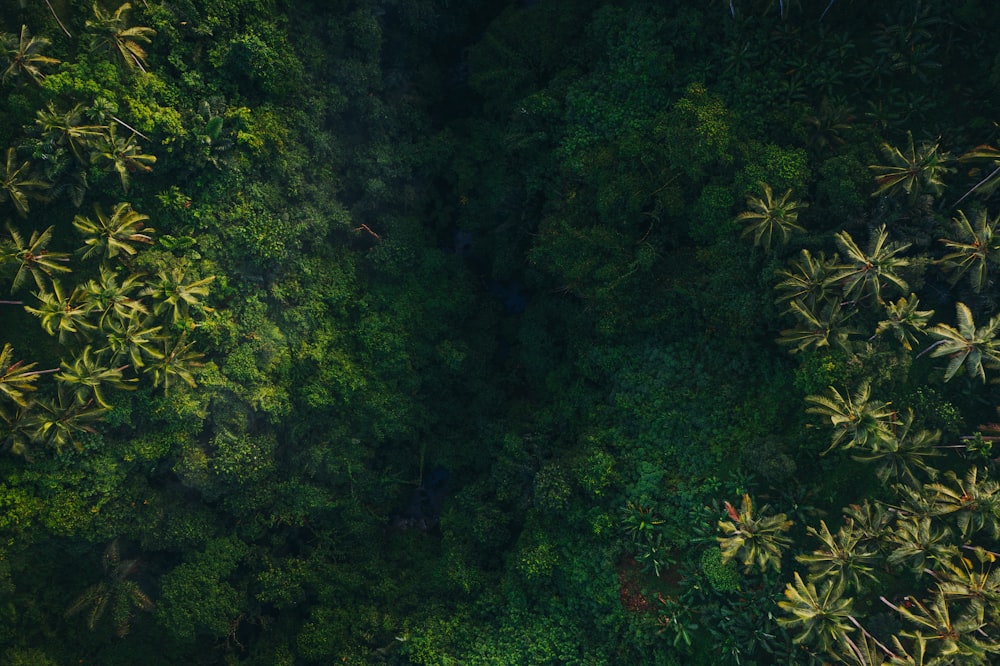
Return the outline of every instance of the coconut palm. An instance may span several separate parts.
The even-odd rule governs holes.
[[[119,389],[134,390],[137,378],[124,378],[123,373],[124,367],[108,367],[96,353],[91,354],[91,346],[87,345],[71,363],[63,363],[61,372],[54,377],[72,391],[78,403],[88,402],[92,398],[101,408],[111,408],[106,400],[103,394],[105,386]]]
[[[50,187],[49,183],[29,176],[31,165],[28,160],[18,164],[15,148],[9,148],[6,153],[4,170],[0,186],[7,193],[19,215],[26,216],[30,209],[29,198],[40,198],[40,192]]]
[[[933,573],[938,583],[938,590],[948,599],[964,600],[971,605],[976,605],[985,610],[994,611],[1000,607],[1000,568],[995,567],[997,556],[979,546],[971,549],[972,557],[960,556],[941,562],[941,568]]]
[[[717,524],[725,536],[716,538],[720,545],[724,563],[738,556],[747,572],[755,567],[765,572],[770,566],[780,571],[783,548],[791,544],[791,539],[783,534],[789,530],[793,523],[785,514],[767,515],[769,507],[764,506],[755,514],[752,501],[749,495],[744,493],[739,512],[728,502],[724,503],[730,520],[720,520]]]
[[[90,154],[91,163],[104,169],[104,171],[118,173],[124,192],[128,191],[131,174],[138,171],[147,172],[153,171],[150,165],[156,163],[156,157],[142,152],[142,148],[136,138],[138,134],[134,133],[125,138],[118,135],[117,125],[112,124],[93,141],[93,150]]]
[[[884,597],[880,597],[883,602],[898,613],[905,620],[917,626],[920,636],[935,646],[934,652],[949,660],[937,663],[970,663],[960,659],[964,657],[986,657],[986,655],[1000,653],[1000,646],[980,631],[986,626],[982,610],[975,607],[968,607],[958,617],[954,617],[948,599],[942,591],[938,590],[927,604],[913,597],[906,597],[905,604],[895,605]],[[916,632],[903,632],[903,636],[912,636]]]
[[[1000,315],[993,317],[985,326],[976,327],[970,310],[964,303],[958,302],[956,308],[957,329],[947,324],[938,324],[928,329],[928,333],[937,340],[931,351],[932,358],[946,356],[950,359],[944,375],[945,382],[950,380],[958,371],[964,365],[970,377],[978,377],[985,382],[985,365],[995,366],[1000,364],[1000,342],[996,338],[1000,320]]]
[[[32,372],[37,363],[26,363],[22,360],[15,360],[13,347],[9,343],[5,343],[0,351],[0,394],[23,408],[28,404],[24,394],[35,390],[35,384],[40,373]]]
[[[806,231],[797,222],[799,211],[808,206],[791,198],[792,189],[787,190],[780,198],[775,198],[771,187],[767,183],[759,182],[763,197],[752,196],[747,197],[747,203],[750,210],[738,214],[735,219],[748,224],[742,235],[753,235],[755,244],[763,247],[765,251],[769,250],[774,239],[783,245],[793,233]]]
[[[161,334],[162,326],[149,326],[150,318],[144,317],[137,311],[133,311],[128,318],[115,317],[107,322],[104,331],[106,338],[106,346],[97,353],[109,352],[109,363],[114,364],[126,362],[135,368],[143,368],[147,359],[159,360],[163,358],[163,354],[160,350],[163,344],[163,338]]]
[[[855,629],[853,619],[852,599],[844,597],[844,586],[834,581],[824,581],[818,586],[811,581],[807,583],[803,581],[799,573],[795,571],[793,583],[787,584],[785,591],[785,600],[778,602],[778,606],[788,615],[777,619],[779,624],[800,631],[792,640],[797,644],[807,643],[825,652],[838,653],[847,649],[846,639]]]
[[[13,454],[27,457],[30,444],[33,438],[32,432],[33,428],[29,418],[30,407],[18,405],[11,409],[0,402],[0,445],[6,448]]]
[[[916,488],[921,486],[915,471],[920,470],[931,479],[937,478],[938,470],[928,462],[930,458],[942,456],[941,451],[936,446],[940,440],[941,432],[936,430],[917,430],[913,429],[914,415],[912,410],[908,410],[906,414],[895,427],[895,435],[882,441],[878,448],[853,455],[854,460],[876,463],[876,474],[883,483],[902,482]]]
[[[105,264],[101,264],[99,272],[99,277],[88,281],[81,287],[82,297],[91,312],[100,314],[97,325],[102,328],[108,324],[109,319],[127,320],[135,314],[148,315],[148,310],[141,300],[134,297],[143,285],[142,276],[136,274],[126,275],[123,279],[114,271]]]
[[[67,618],[86,610],[88,629],[93,630],[110,607],[116,635],[122,638],[129,633],[135,609],[150,612],[156,607],[150,598],[132,578],[139,569],[140,561],[136,559],[121,560],[118,539],[114,539],[106,548],[102,562],[105,577],[99,582],[87,588],[64,613]]]
[[[796,327],[782,330],[777,341],[780,344],[792,346],[791,352],[796,353],[812,348],[818,349],[823,347],[834,346],[844,349],[848,347],[849,336],[856,331],[845,326],[846,321],[855,314],[855,311],[845,313],[839,300],[834,301],[811,308],[801,301],[797,299],[789,302],[789,312],[796,316]]]
[[[86,115],[87,108],[82,104],[78,104],[64,112],[57,110],[50,102],[45,108],[36,112],[36,123],[45,142],[54,145],[67,146],[79,164],[88,164],[90,152],[96,141],[109,131],[108,125],[97,125],[88,123]]]
[[[25,310],[39,318],[43,329],[50,335],[57,335],[60,343],[65,344],[73,337],[87,337],[97,328],[87,320],[92,308],[86,303],[81,289],[77,287],[68,295],[64,293],[60,283],[53,279],[51,291],[39,291],[34,294],[39,301],[39,307],[25,306]]]
[[[883,303],[888,318],[879,322],[874,335],[878,336],[888,332],[900,342],[905,350],[912,351],[913,345],[918,342],[917,334],[925,334],[930,317],[934,315],[934,310],[919,311],[919,298],[912,293],[907,297],[900,297],[895,303],[887,301]]]
[[[14,77],[23,77],[37,84],[45,77],[41,70],[42,66],[59,64],[60,60],[42,55],[41,52],[51,41],[45,38],[32,37],[26,25],[23,24],[19,35],[7,34],[0,35],[0,45],[5,55],[6,67],[0,77],[5,84]]]
[[[953,542],[953,534],[950,528],[929,516],[904,515],[896,521],[895,527],[889,535],[890,551],[885,561],[892,566],[903,566],[914,572],[920,572],[926,569],[936,567],[940,563],[958,554],[958,549]]]
[[[828,387],[827,395],[807,396],[806,401],[815,405],[805,411],[825,416],[834,428],[831,440],[831,444],[824,454],[839,446],[845,449],[857,447],[870,451],[877,451],[893,438],[893,425],[895,421],[896,413],[889,404],[871,399],[871,381],[862,381],[851,395],[848,391],[843,394],[833,387]]]
[[[853,531],[860,538],[860,543],[869,544],[881,544],[890,532],[893,516],[882,504],[870,502],[866,500],[861,504],[849,505],[842,510],[847,521],[851,523]]]
[[[29,430],[31,441],[54,447],[59,451],[68,444],[80,449],[76,436],[82,433],[95,433],[94,424],[100,421],[107,409],[95,406],[92,399],[82,403],[59,389],[54,399],[38,399],[32,403],[33,408],[28,417],[27,426]]]
[[[136,244],[152,244],[152,239],[149,234],[156,230],[144,225],[149,216],[134,211],[129,203],[119,203],[114,207],[110,216],[106,216],[99,206],[95,206],[96,220],[78,215],[73,218],[73,225],[85,238],[85,247],[81,249],[84,260],[94,256],[111,259],[122,253],[133,255],[137,252]]]
[[[953,470],[946,472],[941,482],[928,484],[924,488],[932,504],[933,515],[948,515],[954,517],[962,537],[967,538],[978,531],[987,530],[994,539],[1000,538],[1000,483],[994,480],[984,478],[980,480],[978,467],[974,465],[969,467],[963,478],[959,479]]]
[[[902,150],[887,143],[881,144],[881,151],[888,164],[868,166],[876,175],[875,179],[877,188],[873,195],[903,191],[912,199],[924,192],[939,196],[943,191],[945,186],[943,177],[954,169],[948,166],[949,158],[947,154],[939,152],[939,144],[926,142],[915,148],[912,132],[907,132],[907,146]]]
[[[141,44],[149,44],[156,31],[151,28],[142,26],[130,26],[128,17],[132,7],[129,2],[124,3],[112,14],[104,11],[96,1],[93,6],[94,18],[86,21],[86,28],[90,31],[91,47],[93,51],[106,50],[111,57],[120,61],[130,70],[138,69],[145,72],[147,54]]]
[[[867,250],[863,251],[855,242],[848,232],[842,231],[835,234],[835,239],[845,258],[845,262],[837,267],[836,273],[830,278],[840,283],[846,298],[856,294],[858,298],[862,298],[869,293],[873,294],[878,302],[882,302],[882,290],[887,282],[905,292],[908,288],[907,284],[897,273],[898,269],[909,265],[909,259],[897,256],[909,247],[910,243],[902,244],[889,243],[887,228],[883,225],[872,234]]]
[[[835,534],[831,533],[825,522],[821,520],[819,530],[807,526],[807,533],[820,540],[820,546],[812,552],[797,556],[796,560],[808,566],[810,573],[810,581],[830,580],[834,585],[846,590],[862,591],[863,587],[862,578],[877,580],[873,572],[880,558],[879,553],[865,542],[863,532],[855,529],[851,521],[846,522]]]
[[[1000,255],[1000,238],[997,234],[997,229],[1000,224],[1000,214],[991,220],[983,208],[975,217],[975,227],[968,219],[963,211],[958,211],[957,215],[952,221],[954,231],[953,238],[942,238],[938,240],[951,251],[936,262],[952,274],[952,284],[968,273],[973,290],[978,293],[988,285],[989,270]]]
[[[210,276],[189,282],[182,268],[175,267],[169,270],[161,270],[142,293],[150,296],[157,302],[153,310],[157,315],[169,313],[171,321],[175,323],[187,318],[191,318],[193,314],[213,311],[202,302],[209,294],[209,286],[216,276]]]
[[[69,254],[53,252],[46,249],[51,239],[53,227],[49,227],[41,232],[33,231],[27,243],[16,229],[8,223],[7,227],[10,240],[3,252],[6,256],[18,262],[19,266],[12,281],[11,292],[16,291],[31,275],[40,291],[46,289],[46,277],[51,282],[54,273],[67,273],[72,271],[65,263],[69,261]]]
[[[154,386],[162,386],[164,391],[168,391],[173,380],[177,378],[193,388],[196,384],[193,373],[194,369],[201,366],[200,360],[204,355],[193,350],[193,343],[185,341],[183,333],[176,341],[163,340],[163,351],[151,362],[150,369],[153,375]]]
[[[798,260],[790,261],[789,268],[778,271],[778,275],[784,278],[775,285],[775,289],[782,293],[776,301],[797,301],[808,310],[814,310],[821,303],[827,300],[830,295],[830,278],[837,263],[836,260],[828,260],[821,251],[816,258],[806,249],[802,249]]]

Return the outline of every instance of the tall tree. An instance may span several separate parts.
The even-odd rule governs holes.
[[[742,235],[753,235],[755,244],[763,247],[765,251],[769,251],[773,240],[784,245],[793,233],[806,231],[797,222],[799,211],[808,205],[791,198],[792,190],[788,190],[779,198],[775,198],[771,186],[761,181],[760,185],[762,196],[751,195],[747,199],[749,210],[736,215],[735,221],[748,224]]]
[[[924,489],[929,497],[934,515],[946,515],[954,518],[961,535],[965,539],[982,530],[987,530],[994,540],[1000,538],[1000,482],[986,478],[980,478],[978,466],[973,465],[968,468],[963,478],[959,479],[954,471],[948,470],[941,481],[926,485]]]
[[[69,260],[69,255],[65,253],[53,252],[46,249],[52,237],[53,227],[51,226],[41,232],[33,230],[27,244],[16,229],[8,223],[9,242],[3,242],[4,247],[0,248],[3,254],[0,258],[13,260],[19,264],[11,283],[11,292],[15,292],[29,277],[33,278],[38,289],[42,291],[46,290],[46,279],[53,281],[53,273],[67,273],[72,271],[66,264]]]
[[[744,494],[738,512],[729,502],[725,502],[725,507],[730,520],[719,520],[718,525],[724,536],[717,537],[723,557],[724,562],[738,556],[747,572],[754,568],[764,571],[771,567],[780,571],[783,549],[791,544],[791,539],[784,534],[791,528],[793,522],[784,514],[766,515],[769,507],[765,506],[755,513],[750,495]]]
[[[209,295],[209,284],[214,281],[215,276],[210,276],[189,282],[183,268],[175,267],[168,270],[160,270],[142,294],[151,296],[157,302],[153,310],[157,314],[169,313],[171,321],[175,323],[191,317],[196,313],[211,312],[211,308],[204,305],[203,300]]]
[[[107,547],[102,560],[104,575],[102,580],[83,591],[64,613],[67,618],[87,610],[87,625],[92,632],[110,607],[116,635],[122,638],[129,633],[135,610],[151,611],[156,607],[149,596],[132,578],[138,570],[140,563],[138,559],[121,560],[120,547],[118,539],[113,539]]]
[[[22,360],[15,360],[13,347],[9,343],[5,343],[0,351],[0,394],[22,407],[26,406],[27,402],[24,394],[35,390],[35,382],[40,374],[31,371],[37,363],[26,363]]]
[[[106,171],[117,173],[124,191],[128,192],[131,174],[137,171],[146,172],[152,171],[151,164],[156,163],[156,156],[142,153],[142,148],[136,139],[137,134],[133,132],[126,139],[118,135],[117,125],[112,124],[96,138],[93,144],[93,150],[90,154],[91,163],[102,168]]]
[[[149,216],[134,211],[129,203],[119,203],[114,207],[110,216],[105,215],[99,206],[95,206],[95,219],[78,215],[73,218],[73,225],[84,237],[85,246],[82,250],[84,259],[96,256],[109,259],[115,258],[120,253],[134,255],[137,251],[135,244],[149,244],[153,242],[150,234],[156,230],[144,225]]]
[[[807,565],[810,570],[810,581],[830,580],[833,584],[841,589],[863,591],[862,579],[877,580],[873,572],[880,557],[875,549],[866,544],[862,533],[855,530],[853,522],[848,521],[835,534],[831,533],[825,522],[821,520],[819,530],[807,526],[807,533],[820,541],[820,546],[811,552],[796,556],[796,560]]]
[[[939,196],[945,188],[943,177],[954,169],[948,166],[949,157],[939,151],[939,144],[928,142],[915,146],[912,133],[907,131],[907,145],[902,150],[887,143],[882,143],[881,152],[888,163],[883,165],[873,165],[868,167],[876,173],[875,179],[877,188],[874,194],[894,193],[902,190],[912,199],[924,192]]]
[[[927,329],[930,336],[939,340],[932,346],[931,357],[946,356],[950,359],[944,375],[945,382],[953,378],[960,368],[964,365],[970,377],[978,377],[985,383],[985,365],[993,366],[1000,365],[1000,343],[997,339],[997,333],[1000,326],[1000,315],[991,318],[985,326],[976,327],[971,311],[963,302],[957,302],[956,309],[957,328],[942,323]]]
[[[921,483],[916,474],[918,469],[932,479],[936,478],[938,471],[931,463],[929,459],[943,455],[936,445],[940,441],[941,433],[935,430],[914,429],[914,413],[909,409],[906,414],[894,427],[895,435],[881,441],[879,446],[870,450],[857,453],[852,457],[856,460],[875,463],[877,476],[884,483],[905,483],[915,488],[919,488]]]
[[[137,378],[124,378],[123,367],[108,367],[97,353],[91,353],[91,346],[87,345],[71,363],[63,363],[61,372],[54,377],[72,391],[78,403],[85,403],[93,398],[101,408],[111,408],[103,394],[105,387],[134,390]]]
[[[897,273],[898,269],[909,265],[909,260],[898,255],[909,247],[910,243],[900,244],[889,243],[887,230],[884,224],[872,234],[867,250],[862,250],[846,230],[835,233],[836,243],[843,253],[845,261],[831,279],[841,284],[845,298],[855,295],[860,299],[870,292],[878,302],[882,302],[882,289],[889,283],[904,292],[908,289],[908,285]]]
[[[988,286],[990,269],[1000,255],[1000,237],[997,237],[997,229],[1000,224],[1000,214],[990,220],[986,210],[982,208],[975,217],[975,227],[968,219],[963,211],[959,211],[952,222],[954,232],[952,238],[942,238],[938,240],[950,251],[936,262],[952,274],[952,283],[956,282],[967,273],[973,290],[978,293]]]
[[[805,308],[811,311],[815,310],[819,304],[827,300],[831,293],[831,277],[837,264],[836,258],[828,260],[822,252],[815,257],[806,249],[802,249],[798,260],[791,261],[787,269],[778,270],[778,274],[782,279],[774,286],[781,294],[777,301],[797,301]]]
[[[126,275],[123,279],[113,270],[102,262],[98,278],[89,280],[80,288],[82,296],[90,312],[99,313],[97,326],[103,328],[112,320],[129,320],[134,314],[147,315],[149,310],[142,301],[135,297],[144,284],[139,274]]]
[[[27,160],[19,164],[14,147],[12,147],[7,149],[2,180],[0,185],[10,198],[16,210],[22,217],[26,216],[30,209],[29,198],[41,198],[41,191],[49,188],[50,184],[44,181],[30,176],[31,163]]]
[[[787,584],[785,591],[785,600],[778,602],[778,606],[788,615],[778,619],[779,624],[799,630],[793,640],[796,644],[807,643],[819,647],[823,652],[838,653],[848,650],[848,637],[855,629],[851,621],[853,617],[852,599],[843,597],[845,587],[834,580],[823,581],[819,586],[811,582],[804,582],[798,572],[794,572],[794,582]]]
[[[45,76],[41,70],[42,66],[59,64],[60,60],[42,55],[44,48],[50,44],[50,40],[44,38],[32,37],[27,26],[22,24],[19,36],[7,33],[0,35],[0,47],[4,51],[6,66],[0,78],[5,83],[16,77],[22,77],[37,84]]]
[[[112,57],[123,63],[129,71],[136,69],[145,72],[147,55],[142,45],[151,43],[151,37],[157,33],[150,27],[130,25],[129,17],[132,7],[130,3],[122,3],[114,13],[105,12],[96,1],[93,6],[94,19],[87,19],[85,24],[89,32],[93,51],[105,50]]]
[[[905,350],[912,351],[913,347],[918,341],[918,335],[926,334],[927,325],[935,310],[929,310],[923,311],[919,310],[919,300],[915,294],[911,293],[908,297],[901,297],[895,302],[885,302],[884,307],[887,317],[878,323],[875,334],[877,336],[889,332],[900,342]]]
[[[39,307],[25,306],[25,310],[39,318],[43,329],[50,335],[58,335],[59,343],[66,344],[73,336],[86,337],[97,328],[87,320],[92,308],[85,301],[83,291],[77,286],[68,295],[64,293],[58,280],[53,280],[51,291],[42,290],[34,294],[39,301]]]
[[[204,355],[194,350],[194,343],[186,341],[183,333],[179,338],[173,341],[163,339],[163,352],[155,357],[150,368],[155,386],[162,386],[164,391],[168,391],[172,382],[177,378],[192,388],[196,385],[193,370],[201,365],[200,360]]]
[[[857,447],[869,450],[878,450],[893,438],[892,428],[895,418],[895,411],[887,403],[871,399],[871,382],[866,380],[860,383],[853,393],[846,392],[842,394],[835,387],[829,387],[827,395],[814,395],[806,397],[806,401],[814,405],[805,411],[826,416],[834,430],[827,452],[839,446],[845,449]]]

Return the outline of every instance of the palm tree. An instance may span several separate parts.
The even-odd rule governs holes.
[[[22,407],[28,405],[23,393],[34,391],[36,387],[34,385],[40,373],[32,372],[37,363],[26,363],[22,360],[14,360],[14,349],[9,343],[5,343],[0,351],[0,394]]]
[[[133,132],[128,138],[123,138],[117,135],[117,125],[111,125],[97,137],[93,145],[94,150],[91,154],[91,163],[101,167],[108,172],[114,172],[118,174],[124,191],[128,191],[130,179],[130,174],[137,171],[148,172],[152,171],[151,164],[156,163],[156,156],[142,153],[142,148],[138,143],[136,139],[137,134]]]
[[[770,516],[765,515],[769,509],[766,505],[755,515],[751,498],[744,493],[739,512],[729,502],[725,502],[726,511],[731,520],[719,520],[718,525],[725,536],[716,538],[720,545],[724,563],[738,556],[748,573],[756,565],[762,572],[771,566],[780,571],[782,550],[791,544],[791,539],[784,535],[794,523],[783,513]]]
[[[157,302],[154,311],[158,315],[169,311],[171,320],[174,324],[189,317],[195,312],[212,312],[211,308],[203,305],[202,300],[208,296],[209,292],[208,286],[216,277],[211,276],[190,282],[188,282],[182,267],[175,267],[169,270],[162,270],[157,273],[156,278],[142,293],[153,297]]]
[[[39,290],[45,290],[45,277],[51,281],[55,272],[69,273],[71,269],[63,264],[69,261],[69,254],[52,252],[45,249],[51,239],[53,227],[51,226],[41,232],[33,231],[28,242],[24,242],[22,237],[16,229],[8,224],[7,227],[11,242],[8,249],[3,253],[20,263],[11,284],[11,292],[16,291],[30,275],[34,280]]]
[[[909,265],[908,258],[896,256],[908,248],[910,244],[896,244],[888,243],[888,233],[884,224],[872,234],[867,251],[862,251],[847,231],[842,231],[835,234],[837,244],[845,255],[846,262],[838,267],[838,272],[830,279],[841,283],[845,298],[857,293],[859,299],[871,291],[877,301],[882,302],[881,294],[884,280],[904,292],[909,286],[897,273],[898,269]]]
[[[927,484],[924,489],[931,501],[933,515],[949,515],[954,516],[962,537],[967,539],[973,534],[986,528],[994,540],[1000,537],[1000,482],[988,479],[979,479],[979,469],[974,465],[969,467],[963,479],[959,479],[953,470],[944,474],[943,482]]]
[[[41,51],[50,44],[50,40],[43,38],[32,37],[26,25],[22,25],[19,37],[7,32],[0,37],[0,43],[5,55],[7,65],[0,77],[5,84],[13,77],[25,77],[37,84],[44,76],[40,68],[45,65],[54,65],[60,63],[57,59],[41,55]]]
[[[40,318],[42,328],[50,335],[58,335],[59,342],[63,344],[67,343],[70,335],[77,336],[86,336],[97,328],[86,320],[92,308],[85,303],[81,289],[77,286],[68,296],[63,293],[61,285],[56,279],[52,281],[52,291],[40,291],[35,294],[39,301],[39,307],[24,306],[26,311]]]
[[[160,360],[164,355],[157,349],[157,345],[162,345],[164,339],[161,334],[162,326],[148,326],[149,318],[142,318],[139,312],[133,311],[128,318],[115,318],[109,321],[104,332],[106,336],[106,346],[97,353],[110,352],[109,363],[127,362],[137,369],[144,367],[146,359]]]
[[[89,154],[95,143],[100,137],[110,129],[107,125],[100,125],[88,124],[85,113],[86,109],[83,104],[77,104],[66,112],[57,111],[50,102],[45,109],[36,112],[36,122],[41,132],[44,140],[54,145],[66,145],[80,164],[86,164],[90,161]]]
[[[849,634],[855,631],[852,606],[853,599],[844,597],[844,586],[834,581],[824,581],[819,588],[812,582],[804,583],[798,572],[794,572],[794,583],[787,584],[785,591],[785,600],[778,602],[778,606],[790,616],[778,618],[779,625],[798,629],[799,633],[792,640],[797,644],[807,643],[816,646],[824,652],[836,654],[848,650],[847,641]]]
[[[28,174],[31,165],[29,161],[25,161],[18,166],[15,148],[11,147],[7,149],[3,178],[0,182],[0,186],[6,191],[19,215],[26,216],[30,209],[29,198],[40,198],[39,191],[49,188],[50,184],[41,180],[30,178]]]
[[[742,235],[754,234],[754,245],[761,245],[768,252],[775,237],[783,245],[793,233],[806,231],[797,222],[799,211],[808,205],[791,199],[792,189],[787,190],[779,199],[775,199],[770,184],[759,182],[764,197],[750,196],[746,199],[750,210],[742,212],[735,218],[737,222],[749,223]]]
[[[819,531],[812,527],[807,527],[807,533],[819,539],[821,543],[820,547],[810,553],[797,556],[796,560],[809,566],[811,580],[821,581],[829,578],[833,584],[842,589],[862,591],[863,587],[861,577],[875,581],[874,568],[880,558],[877,552],[866,545],[863,533],[854,529],[853,523],[849,521],[839,529],[835,535],[830,532],[825,522],[821,520]]]
[[[844,327],[845,323],[856,311],[844,313],[839,299],[812,309],[800,300],[796,299],[789,302],[789,312],[797,316],[797,327],[782,330],[777,341],[780,344],[793,346],[792,353],[801,352],[812,347],[817,349],[833,345],[847,350],[849,337],[855,330]]]
[[[106,401],[102,392],[105,386],[121,389],[134,390],[136,378],[127,379],[123,377],[123,369],[128,366],[116,367],[108,367],[95,355],[91,356],[91,346],[87,345],[71,364],[63,363],[61,372],[55,375],[56,379],[72,389],[78,403],[85,403],[92,397],[101,408],[110,408],[110,404]]]
[[[995,569],[996,555],[980,547],[971,548],[977,564],[974,565],[971,558],[963,556],[941,562],[941,569],[933,573],[938,583],[938,590],[948,599],[962,600],[986,610],[996,610],[1000,604],[1000,569]]]
[[[951,251],[936,262],[952,273],[952,284],[956,283],[962,276],[969,272],[972,289],[977,293],[988,285],[988,276],[990,268],[1000,254],[1000,237],[997,237],[997,229],[1000,224],[1000,214],[992,219],[988,218],[987,212],[984,208],[976,215],[974,228],[962,210],[958,212],[957,217],[952,218],[954,230],[954,239],[943,238],[938,240]]]
[[[828,387],[828,395],[808,396],[806,401],[815,405],[805,411],[826,416],[834,428],[830,447],[823,452],[824,455],[837,446],[850,449],[856,446],[871,451],[876,451],[885,446],[893,437],[893,426],[896,412],[890,408],[889,404],[871,399],[871,381],[862,381],[852,395],[846,392],[842,395],[835,387]]]
[[[893,517],[882,504],[870,502],[866,500],[861,504],[849,505],[842,510],[847,521],[851,523],[853,531],[860,538],[860,543],[869,544],[881,544],[889,533]]]
[[[196,384],[192,371],[193,369],[201,366],[200,360],[204,355],[193,350],[193,342],[185,343],[185,337],[183,333],[178,339],[172,342],[163,338],[163,353],[156,356],[151,367],[153,378],[154,386],[162,386],[165,392],[169,390],[171,382],[174,378],[179,379],[193,388]]]
[[[28,416],[27,425],[30,435],[31,441],[54,447],[58,451],[68,444],[80,449],[75,437],[80,433],[95,433],[96,429],[92,426],[100,420],[107,409],[93,406],[95,402],[91,399],[81,403],[74,398],[69,398],[61,389],[57,391],[55,399],[38,399],[33,404],[34,409]]]
[[[91,31],[92,51],[106,50],[112,58],[117,58],[130,70],[138,69],[145,72],[147,54],[140,43],[149,44],[156,31],[149,27],[128,25],[128,15],[132,8],[131,3],[125,2],[112,14],[107,13],[95,2],[93,6],[94,19],[86,21],[86,28]]]
[[[148,309],[141,301],[133,297],[143,284],[141,276],[136,274],[128,275],[119,284],[118,275],[104,263],[100,266],[99,279],[87,281],[81,288],[82,296],[90,311],[100,313],[98,326],[104,328],[108,323],[109,316],[119,320],[128,320],[135,314],[148,314]]]
[[[988,654],[1000,653],[1000,645],[990,640],[981,640],[977,635],[987,636],[980,631],[986,626],[981,608],[970,607],[957,618],[953,618],[948,599],[942,591],[938,590],[928,605],[910,596],[905,599],[906,603],[897,606],[884,597],[880,597],[883,602],[898,613],[904,619],[916,625],[920,635],[924,639],[936,642],[936,652],[943,657],[951,657],[947,661],[937,663],[969,663],[964,661],[958,661],[959,657],[984,657]],[[916,632],[904,632],[903,636],[912,636]]]
[[[891,480],[905,483],[915,488],[919,488],[921,484],[916,475],[916,470],[921,470],[931,479],[935,479],[939,471],[928,462],[929,458],[941,456],[941,452],[935,447],[941,436],[940,431],[922,430],[913,431],[914,414],[912,410],[908,410],[907,414],[897,426],[895,436],[882,441],[878,448],[851,456],[856,460],[864,462],[873,462],[877,464],[876,474],[883,483],[887,483]]]
[[[32,428],[29,417],[29,406],[16,405],[13,409],[9,409],[4,405],[0,403],[0,445],[8,447],[11,453],[27,457],[29,445],[32,440]]]
[[[879,322],[876,329],[875,337],[889,332],[901,343],[905,350],[912,351],[913,345],[918,341],[917,334],[925,334],[930,317],[934,315],[934,310],[918,311],[919,300],[915,294],[911,293],[908,297],[901,297],[894,303],[887,301],[884,305],[888,318]]]
[[[133,256],[137,250],[134,244],[140,243],[149,244],[153,242],[149,234],[156,231],[143,223],[150,217],[134,211],[129,203],[119,203],[114,208],[110,216],[106,216],[99,206],[95,206],[96,221],[79,215],[74,217],[73,226],[85,236],[85,246],[82,250],[84,259],[96,256],[110,259],[116,257],[121,252]]]
[[[914,572],[920,572],[933,567],[958,554],[958,549],[952,541],[953,533],[949,527],[928,516],[904,515],[897,520],[895,528],[889,535],[891,550],[886,559],[887,563],[892,566],[903,566]]]
[[[822,251],[815,259],[807,249],[801,249],[799,260],[790,262],[790,268],[778,271],[778,275],[784,278],[775,285],[775,289],[783,293],[776,301],[799,301],[801,305],[810,310],[814,310],[819,303],[827,300],[830,294],[830,278],[836,265],[836,260],[827,260]]]
[[[102,562],[105,577],[99,582],[87,588],[65,612],[65,617],[71,617],[87,609],[87,625],[92,632],[109,607],[111,607],[116,636],[123,637],[129,633],[135,609],[151,612],[156,606],[151,599],[131,577],[139,570],[139,559],[121,560],[118,539],[114,539],[106,548]]]
[[[917,149],[914,144],[912,133],[908,132],[906,149],[901,150],[886,143],[882,144],[881,151],[888,162],[886,165],[873,165],[868,167],[877,173],[875,179],[877,188],[873,195],[896,192],[901,189],[912,199],[925,191],[937,196],[943,192],[945,186],[943,176],[954,170],[946,165],[950,158],[946,154],[940,153],[938,143],[923,143]]]
[[[928,329],[928,333],[939,341],[932,346],[931,357],[949,356],[949,363],[945,371],[944,380],[949,381],[964,364],[969,376],[978,377],[985,383],[985,365],[1000,365],[1000,342],[996,339],[998,327],[1000,327],[1000,315],[994,317],[984,326],[976,328],[970,309],[964,303],[958,302],[956,308],[957,329],[947,324],[938,324]]]

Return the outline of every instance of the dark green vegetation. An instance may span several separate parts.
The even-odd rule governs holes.
[[[996,479],[1000,364],[1000,234],[998,105],[1000,5],[992,1],[757,1],[137,0],[129,4],[26,0],[0,6],[0,183],[0,439],[0,664],[98,664],[991,664],[1000,650],[1000,480]]]

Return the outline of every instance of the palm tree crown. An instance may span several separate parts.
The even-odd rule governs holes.
[[[754,244],[762,246],[765,251],[769,250],[774,239],[783,244],[788,240],[792,233],[806,231],[797,222],[799,211],[809,205],[791,199],[792,189],[787,190],[780,198],[775,198],[771,187],[766,183],[760,182],[763,197],[751,196],[746,200],[751,210],[745,211],[736,216],[736,221],[749,223],[743,235],[754,234]]]

